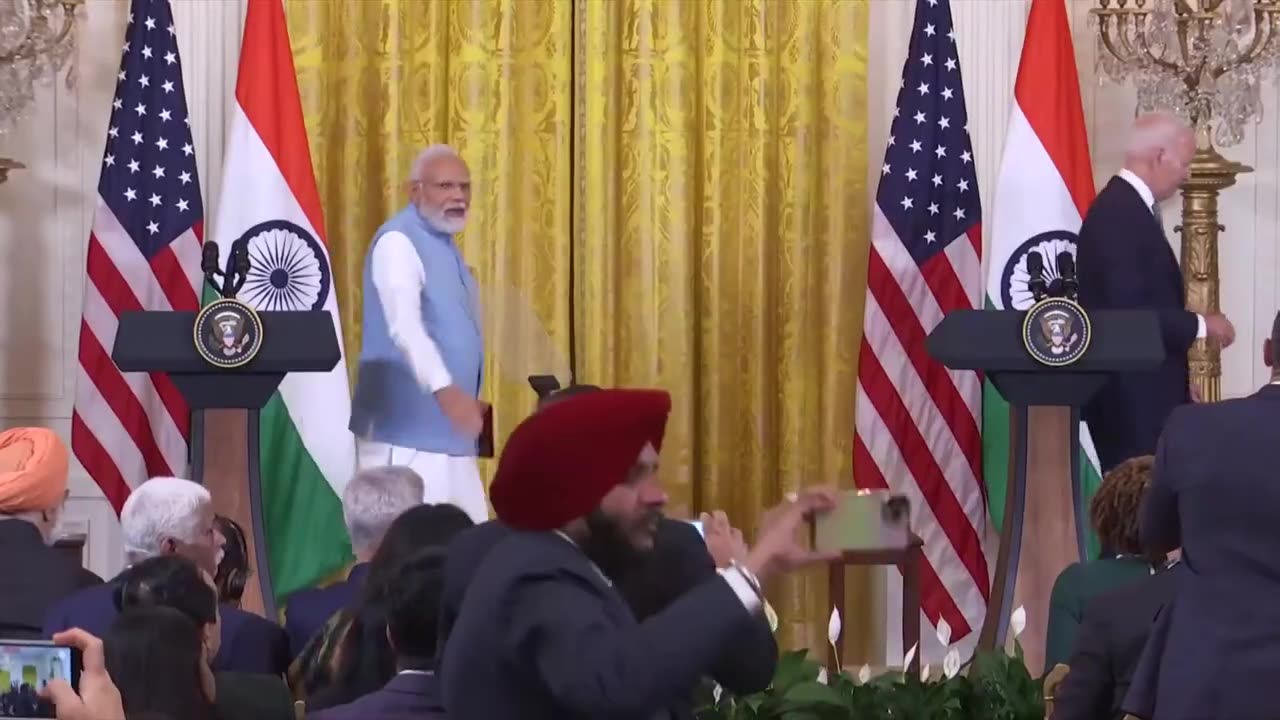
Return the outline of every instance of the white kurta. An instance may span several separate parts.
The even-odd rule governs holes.
[[[422,320],[421,296],[425,280],[425,272],[421,259],[406,234],[393,231],[378,237],[373,251],[371,272],[392,342],[404,353],[420,387],[432,393],[453,383],[436,344],[428,334]],[[477,523],[489,519],[489,510],[475,457],[453,456],[397,446],[364,438],[357,438],[357,461],[360,468],[385,465],[401,465],[410,467],[424,479],[426,503],[451,503],[462,509]]]

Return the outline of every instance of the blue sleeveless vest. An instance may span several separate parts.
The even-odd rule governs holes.
[[[363,277],[362,344],[349,428],[355,436],[428,452],[458,456],[476,456],[477,441],[456,433],[431,392],[419,386],[405,354],[392,342],[377,288],[372,279],[372,245],[365,259]],[[477,286],[451,237],[430,227],[411,204],[385,223],[375,234],[374,244],[387,232],[398,231],[410,239],[422,262],[426,274],[421,300],[423,326],[438,348],[455,386],[472,397],[478,397],[483,369],[483,342],[480,328]]]

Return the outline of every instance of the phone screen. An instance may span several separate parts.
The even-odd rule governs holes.
[[[39,693],[53,679],[63,679],[77,689],[79,677],[79,653],[71,648],[38,641],[0,640],[0,718],[55,718],[55,712],[52,704],[40,698]]]

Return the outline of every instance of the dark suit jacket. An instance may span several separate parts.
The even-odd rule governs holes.
[[[220,608],[221,622],[221,644],[213,665],[214,671],[231,671],[247,673],[284,674],[288,665],[288,641],[283,629],[259,616],[223,604]],[[45,616],[43,625],[45,637],[66,629],[78,627],[99,637],[104,636],[117,615],[113,596],[116,580],[79,591],[54,606]]]
[[[42,619],[51,606],[81,589],[102,584],[101,578],[89,571],[68,561],[65,557],[46,544],[36,526],[22,519],[0,520],[0,637],[31,640],[43,639]]]
[[[351,604],[364,585],[368,570],[368,563],[359,563],[352,567],[346,579],[322,588],[300,591],[289,597],[286,609],[285,630],[289,640],[291,658],[297,656],[335,613]]]
[[[294,720],[293,702],[288,687],[280,677],[271,675],[230,672],[220,672],[215,674],[216,697],[215,702],[218,717],[224,720]]]
[[[445,647],[441,681],[450,718],[553,719],[620,717],[650,718],[686,695],[735,637],[752,631],[753,617],[725,581],[713,577],[689,591],[658,614],[639,624],[620,594],[576,546],[557,533],[515,533],[492,548],[466,590],[461,612]]]
[[[1157,619],[1123,707],[1139,717],[1179,720],[1226,718],[1233,720],[1273,720],[1280,714],[1274,689],[1280,658],[1280,512],[1280,444],[1277,440],[1277,422],[1280,418],[1280,385],[1268,385],[1250,397],[1209,404],[1188,405],[1173,411],[1156,453],[1153,477],[1140,511],[1143,544],[1158,552],[1182,546],[1183,567],[1175,594]]]
[[[427,720],[442,719],[446,717],[436,677],[432,675],[403,673],[395,676],[381,689],[351,703],[319,711],[307,716],[309,720]]]
[[[1070,671],[1056,695],[1053,720],[1098,720],[1123,717],[1121,706],[1157,615],[1173,594],[1181,564],[1168,570],[1140,579],[1099,595],[1087,604],[1076,638],[1073,652],[1068,660]]]
[[[1055,581],[1051,594],[1046,636],[1045,663],[1044,669],[1047,674],[1058,663],[1067,663],[1075,647],[1077,634],[1082,623],[1087,605],[1095,597],[1110,590],[1130,584],[1137,580],[1150,576],[1151,567],[1145,558],[1127,557],[1109,557],[1086,563],[1074,563],[1063,570]]]
[[[1195,314],[1186,310],[1181,270],[1160,225],[1135,188],[1117,176],[1097,195],[1080,228],[1077,250],[1079,300],[1088,312],[1115,309],[1139,309],[1156,311],[1167,358],[1156,371],[1114,374],[1083,410],[1104,472],[1132,457],[1152,454],[1166,418],[1175,407],[1189,402],[1189,376],[1186,353],[1195,339],[1198,323]]]
[[[464,595],[475,573],[487,555],[497,544],[511,535],[512,531],[496,520],[488,520],[458,533],[447,545],[443,570],[444,580],[441,601],[439,642],[443,645],[461,612]]]
[[[659,613],[690,591],[717,574],[715,564],[700,533],[688,522],[663,518],[658,527],[653,551],[633,570],[616,579],[617,587],[632,609],[637,619],[642,622]],[[766,618],[761,613],[747,630],[727,643],[707,674],[728,691],[741,695],[757,692],[767,688],[773,678],[777,662],[778,650],[774,636]],[[693,718],[692,704],[671,707],[678,718]]]

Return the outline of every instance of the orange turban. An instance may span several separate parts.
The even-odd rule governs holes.
[[[579,394],[548,405],[523,421],[506,441],[490,491],[490,498],[499,520],[511,527],[524,530],[552,530],[591,512],[611,489],[625,481],[646,443],[660,449],[671,404],[669,395],[664,391],[611,389]]]
[[[46,428],[15,428],[0,433],[0,513],[11,514],[49,510],[61,503],[65,496],[69,469],[69,455],[66,447],[54,432]]]

